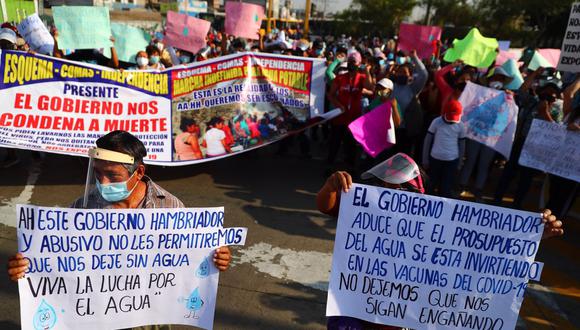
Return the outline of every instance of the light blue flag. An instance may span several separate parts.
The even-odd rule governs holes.
[[[52,8],[53,16],[56,27],[58,31],[58,45],[60,49],[80,49],[111,48],[111,26],[109,16],[108,8],[104,7],[72,6],[58,6]]]
[[[135,55],[139,51],[144,51],[151,39],[150,35],[140,28],[118,23],[111,23],[111,28],[112,34],[115,39],[114,47],[116,49],[119,60],[132,63],[136,63]],[[110,58],[111,55],[109,47],[104,50],[104,55]]]
[[[513,79],[510,83],[505,86],[506,89],[513,90],[518,90],[522,84],[523,84],[524,80],[520,72],[516,62],[514,59],[510,59],[507,61],[501,66]]]

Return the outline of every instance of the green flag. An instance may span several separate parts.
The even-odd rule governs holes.
[[[453,43],[453,47],[447,50],[443,59],[448,62],[453,62],[460,59],[466,64],[480,68],[485,68],[490,66],[494,61],[497,55],[497,50],[499,46],[498,41],[494,38],[487,38],[481,35],[477,28],[472,28],[463,40],[459,40],[455,39]]]

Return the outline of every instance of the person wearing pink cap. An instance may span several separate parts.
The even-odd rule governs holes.
[[[361,178],[364,180],[373,179],[376,184],[388,188],[408,191],[423,194],[425,191],[423,182],[425,178],[424,172],[419,167],[412,158],[403,153],[398,153],[367,171],[362,174]],[[328,179],[318,193],[316,198],[317,206],[320,212],[336,217],[338,217],[340,206],[341,192],[347,192],[352,188],[353,180],[350,174],[342,171],[334,172]],[[391,330],[402,329],[395,326],[376,324],[363,320],[351,317],[341,316],[332,316],[327,319],[327,330]],[[542,212],[542,220],[545,224],[542,239],[563,235],[562,222],[553,215],[549,209]]]
[[[354,51],[349,54],[347,58],[347,66],[348,72],[337,76],[333,81],[327,95],[328,99],[333,107],[341,108],[342,114],[331,121],[332,128],[329,145],[329,151],[327,162],[332,166],[342,143],[344,143],[347,164],[350,168],[354,169],[356,157],[356,143],[348,128],[349,124],[361,115],[362,108],[361,104],[363,94],[368,95],[373,95],[373,87],[371,71],[371,66],[367,65],[362,73],[359,69],[362,59],[360,52]]]
[[[443,115],[436,118],[432,121],[424,140],[423,153],[422,157],[423,161],[423,167],[428,170],[432,185],[432,190],[437,189],[438,196],[447,197],[452,197],[452,192],[459,167],[465,151],[465,125],[461,122],[462,108],[461,103],[457,100],[452,98],[447,101],[443,111]]]

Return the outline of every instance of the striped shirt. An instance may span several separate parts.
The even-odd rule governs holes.
[[[142,181],[146,183],[147,188],[145,197],[138,208],[183,208],[185,207],[182,201],[162,188],[151,180],[148,176],[143,176]],[[89,209],[107,209],[112,208],[113,203],[106,201],[101,195],[97,189],[93,189],[89,194],[89,201],[86,208]],[[71,206],[71,208],[83,208],[83,197],[79,197]]]

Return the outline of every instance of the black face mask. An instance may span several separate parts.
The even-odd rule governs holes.
[[[460,83],[456,84],[455,88],[462,91],[465,89],[467,83],[465,82]]]
[[[409,78],[406,76],[395,76],[394,81],[395,84],[402,85],[407,85],[409,82]]]
[[[539,99],[543,101],[547,101],[549,103],[553,103],[556,99],[557,98],[550,94],[540,94],[539,97]]]

